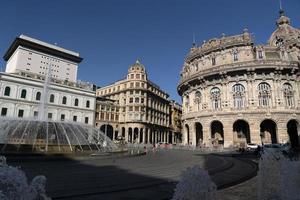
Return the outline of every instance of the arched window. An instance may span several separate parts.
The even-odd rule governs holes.
[[[62,100],[62,104],[66,104],[67,102],[67,97],[64,96]]]
[[[74,102],[74,106],[78,106],[79,102],[80,101],[76,98]]]
[[[201,98],[201,92],[200,91],[196,91],[195,93],[195,97],[194,101],[197,106],[197,110],[200,110]]]
[[[6,86],[8,87],[5,87],[4,96],[10,96],[10,89],[11,91],[10,87]]]
[[[283,94],[285,101],[285,106],[289,107],[293,107],[294,105],[294,95],[292,86],[288,83],[284,83],[286,84],[283,84]]]
[[[89,108],[90,106],[90,101],[88,99],[86,102],[86,108]]]
[[[216,87],[214,87],[213,89],[212,87],[210,94],[211,92],[212,108],[212,109],[217,110],[215,109],[220,109],[221,107],[221,98],[220,89]]]
[[[50,102],[53,103],[54,103],[55,98],[54,94],[51,94],[50,97]]]
[[[24,98],[25,100],[27,92],[25,89],[22,89],[21,94],[21,98]]]
[[[232,88],[233,92],[234,106],[234,108],[243,108],[244,106],[244,101],[245,89],[243,85],[239,84],[235,84]]]
[[[37,101],[41,100],[41,92],[37,92],[36,95],[36,99]]]
[[[266,107],[270,106],[271,90],[271,88],[269,84],[265,83],[260,83],[258,86],[258,92],[259,106]]]

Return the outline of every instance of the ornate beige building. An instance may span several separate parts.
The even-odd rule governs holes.
[[[182,132],[181,134],[182,126],[181,122],[182,112],[182,106],[174,101],[172,99],[170,102],[170,129],[171,133],[170,136],[172,136],[172,142],[171,141],[171,139],[169,139],[170,144],[171,143],[175,144],[182,143]]]
[[[168,99],[169,95],[149,80],[144,66],[137,60],[136,63],[130,66],[126,79],[121,80],[109,85],[98,89],[96,93],[97,97],[96,116],[95,122],[97,127],[108,134],[108,136],[115,139],[122,136],[128,143],[145,143],[168,142],[172,142],[172,138],[173,136],[170,127],[170,102]]]
[[[224,147],[237,146],[243,146],[247,143],[281,143],[290,141],[293,146],[299,146],[300,100],[300,76],[299,72],[300,62],[300,31],[290,25],[290,20],[281,9],[279,18],[276,23],[277,27],[270,37],[268,43],[264,45],[255,45],[249,32],[245,29],[243,34],[211,39],[200,46],[193,45],[184,63],[178,88],[178,92],[183,98],[183,143],[195,145],[205,144],[206,146],[215,145],[224,145]]]

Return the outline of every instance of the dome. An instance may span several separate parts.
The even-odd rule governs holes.
[[[294,39],[300,39],[300,30],[295,28],[290,25],[290,19],[287,17],[285,15],[283,10],[280,10],[280,16],[278,20],[276,22],[277,28],[272,34],[269,40],[269,45],[272,46],[279,46],[289,40]]]
[[[145,68],[144,65],[142,65],[138,59],[137,59],[135,63],[134,64],[130,66],[129,71],[130,72],[135,71],[135,72],[139,71],[140,72],[145,72]]]

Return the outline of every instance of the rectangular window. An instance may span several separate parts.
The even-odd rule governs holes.
[[[85,123],[88,124],[89,120],[89,118],[87,117],[85,117]]]
[[[116,121],[120,120],[119,119],[119,115],[116,115],[115,118]]]
[[[141,102],[143,105],[144,101],[144,98],[141,98]]]
[[[48,113],[48,119],[52,119],[52,113]]]
[[[114,114],[111,114],[111,120],[114,121]]]
[[[131,96],[133,93],[132,89],[130,92]]]
[[[7,108],[2,108],[1,112],[1,116],[6,116],[7,114]]]
[[[19,110],[18,113],[18,117],[22,118],[24,114],[24,110]]]
[[[130,83],[130,88],[133,88],[134,87],[134,83]]]
[[[216,65],[216,59],[214,58],[212,58],[212,65]]]
[[[135,99],[135,103],[139,103],[139,98],[136,97]]]
[[[100,115],[100,119],[103,120],[104,120],[104,113],[101,113]]]
[[[140,74],[136,74],[136,79],[140,79]]]
[[[109,120],[109,113],[106,113],[106,120]]]
[[[136,87],[140,87],[140,83],[138,82],[136,82]]]
[[[238,54],[236,53],[233,54],[234,58],[234,61],[238,61]]]
[[[61,121],[64,121],[65,119],[65,114],[61,114]]]
[[[262,59],[263,58],[262,53],[262,51],[258,51],[258,55],[259,59]]]
[[[76,122],[77,120],[77,116],[73,116],[73,121]]]
[[[38,117],[38,111],[34,111],[34,114],[33,114],[35,118]]]
[[[129,108],[129,111],[133,111],[133,107],[131,105]]]
[[[129,103],[133,103],[133,98],[130,98],[129,101]]]
[[[139,107],[137,106],[135,106],[135,111],[139,111]]]

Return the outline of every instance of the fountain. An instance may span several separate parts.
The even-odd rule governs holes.
[[[185,171],[182,172],[180,181],[177,184],[173,196],[172,200],[216,200],[216,192],[217,188],[215,184],[211,179],[207,171],[203,169],[199,166],[196,165],[192,167],[188,167]]]
[[[83,153],[115,151],[117,147],[103,132],[89,125],[79,123],[71,122],[51,121],[46,119],[47,109],[48,92],[51,79],[51,61],[48,67],[48,72],[45,78],[45,81],[37,119],[32,118],[16,118],[0,117],[0,151],[3,153],[46,153],[75,153],[73,152]]]

